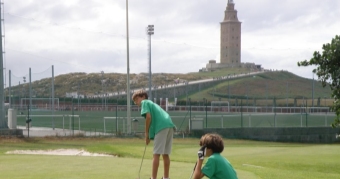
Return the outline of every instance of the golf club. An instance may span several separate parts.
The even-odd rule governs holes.
[[[147,144],[145,144],[144,152],[143,155],[142,160],[140,166],[138,177],[138,179],[140,179],[140,174],[143,161],[145,154]]]
[[[194,173],[197,163],[196,161],[194,168],[193,169],[192,175],[191,173],[190,179],[192,179],[192,177]]]

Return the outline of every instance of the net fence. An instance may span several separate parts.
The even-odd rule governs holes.
[[[85,97],[79,98],[78,90],[79,86],[75,85],[71,88],[54,95],[53,72],[53,66],[44,71],[36,73],[28,70],[26,75],[20,76],[10,72],[9,78],[9,86],[5,92],[7,107],[12,107],[17,114],[18,125],[25,126],[28,118],[32,119],[31,126],[40,127],[56,128],[64,130],[75,130],[107,134],[118,134],[131,132],[136,133],[144,132],[145,125],[145,120],[139,114],[140,109],[136,106],[131,107],[131,118],[127,120],[127,109],[126,105],[119,105],[119,97],[102,96],[92,97]],[[193,129],[206,128],[260,127],[328,127],[333,121],[335,115],[328,110],[332,100],[320,97],[320,94],[316,94],[314,98],[289,98],[288,91],[285,97],[277,98],[269,96],[269,92],[278,89],[272,89],[266,84],[264,86],[268,92],[259,99],[254,96],[250,96],[247,89],[247,96],[233,98],[233,90],[228,89],[228,97],[221,101],[221,96],[216,95],[216,101],[212,101],[207,103],[207,99],[191,101],[189,100],[178,102],[168,102],[169,97],[177,100],[176,96],[182,90],[183,94],[188,95],[187,88],[170,89],[166,89],[159,101],[155,97],[155,102],[159,104],[163,109],[167,110],[179,131],[185,133]],[[75,93],[78,99],[63,97],[68,92]]]
[[[281,109],[274,112],[265,113],[259,112],[254,112],[249,109],[248,112],[243,112],[244,108],[240,107],[241,111],[237,112],[224,112],[205,110],[207,111],[189,110],[199,108],[199,107],[191,106],[188,111],[172,110],[168,112],[177,128],[177,132],[182,133],[188,133],[193,129],[216,128],[265,127],[329,127],[336,115],[325,109],[315,109],[313,113],[309,110],[299,110],[298,113],[286,113],[293,110]],[[72,131],[76,130],[94,134],[99,133],[102,135],[114,135],[127,134],[130,128],[132,133],[143,133],[145,129],[145,119],[140,116],[140,108],[133,106],[131,113],[131,126],[128,126],[128,119],[126,116],[126,106],[117,106],[109,110],[102,111],[98,110],[88,111],[74,108],[68,111],[55,111],[55,115],[51,115],[50,111],[37,111],[29,116],[32,120],[31,125],[34,127],[45,127],[62,129],[66,131]],[[26,126],[25,122],[28,116],[28,111],[17,112],[17,124],[20,126]]]

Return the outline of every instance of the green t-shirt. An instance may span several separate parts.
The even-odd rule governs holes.
[[[151,117],[151,122],[149,130],[149,137],[150,139],[154,139],[154,137],[157,133],[163,129],[167,128],[171,128],[175,127],[168,113],[165,111],[158,105],[154,103],[150,100],[144,99],[146,100],[142,100],[141,105],[141,116],[146,117],[146,113],[150,113]]]
[[[220,153],[213,153],[208,159],[206,163],[202,169],[202,173],[207,177],[211,179],[237,179],[237,175],[234,169],[230,163],[227,159],[220,155]]]

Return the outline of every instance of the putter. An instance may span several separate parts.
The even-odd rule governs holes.
[[[139,177],[138,179],[140,179],[140,176],[141,169],[143,161],[145,154],[147,144],[145,144],[144,152],[143,155],[142,160],[140,166],[138,177]]]
[[[194,168],[193,169],[192,175],[191,173],[190,179],[192,179],[192,177],[194,173],[197,163],[196,161]]]

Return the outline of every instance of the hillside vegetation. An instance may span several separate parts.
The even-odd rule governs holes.
[[[88,73],[90,74],[78,72],[79,73],[72,73],[56,76],[54,81],[55,91],[55,97],[65,97],[66,93],[77,92],[86,96],[90,96],[98,94],[109,93],[126,90],[126,74],[118,73]],[[249,70],[240,68],[241,69],[235,68],[236,69],[225,70],[221,70],[210,72],[200,72],[183,74],[169,73],[152,73],[152,86],[163,86],[175,83],[176,81],[180,82],[185,81],[192,81],[223,76],[230,74],[240,74],[249,72]],[[40,80],[32,82],[32,92],[35,97],[51,97],[51,78],[45,78]],[[148,88],[148,73],[141,73],[139,74],[130,74],[130,84],[131,89],[140,88]],[[17,86],[12,86],[12,96],[28,96],[29,84],[25,83]],[[7,89],[6,88],[8,94],[8,87]]]
[[[321,82],[314,80],[300,77],[292,73],[285,71],[273,71],[237,78],[232,78],[229,80],[225,80],[217,85],[197,92],[189,95],[188,97],[193,101],[203,101],[203,97],[209,101],[228,101],[232,104],[240,104],[241,100],[243,100],[243,104],[254,105],[261,105],[267,104],[272,105],[274,99],[277,103],[277,105],[288,104],[291,106],[296,106],[299,100],[302,101],[308,101],[308,105],[312,105],[311,99],[314,98],[313,106],[328,106],[332,104],[331,93],[329,86],[323,88]],[[187,97],[183,96],[179,99],[183,100]]]
[[[285,71],[271,71],[249,76],[233,78],[223,80],[218,84],[209,88],[197,90],[197,92],[192,93],[187,96],[178,96],[178,100],[185,100],[189,98],[194,101],[200,101],[204,98],[209,101],[228,100],[236,102],[235,100],[264,100],[283,99],[290,100],[289,103],[293,103],[293,99],[310,99],[314,97],[316,99],[329,99],[331,92],[329,87],[323,88],[320,82],[315,80],[313,86],[313,80],[300,77],[292,73]],[[55,97],[61,98],[65,97],[66,93],[77,92],[86,96],[90,96],[98,94],[109,93],[126,90],[126,74],[114,73],[108,73],[104,74],[98,73],[71,73],[62,75],[55,76]],[[177,82],[190,81],[212,78],[225,77],[229,75],[232,76],[240,74],[246,74],[252,71],[244,68],[235,68],[233,69],[224,69],[211,72],[201,72],[184,74],[156,73],[152,75],[153,86],[165,86],[173,84]],[[32,83],[32,93],[34,97],[51,97],[51,78],[46,78]],[[142,88],[148,88],[148,73],[141,73],[139,74],[130,74],[131,89]],[[11,88],[11,92],[12,96],[22,97],[24,93],[28,96],[29,86],[27,83],[20,86],[15,86]]]

